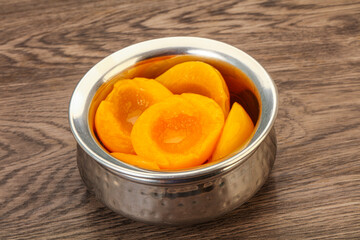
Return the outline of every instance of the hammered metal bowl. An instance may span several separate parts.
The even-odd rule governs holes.
[[[238,207],[254,195],[261,187],[269,175],[275,160],[276,150],[276,137],[273,127],[278,107],[278,97],[276,87],[269,75],[259,63],[244,52],[225,43],[203,38],[187,37],[172,37],[152,40],[133,45],[118,51],[103,59],[86,73],[74,90],[69,107],[69,119],[72,132],[77,142],[77,162],[81,177],[88,188],[107,206],[114,211],[132,219],[153,224],[165,224],[169,225],[190,224],[208,221],[220,216]],[[149,171],[126,164],[112,157],[102,146],[97,139],[93,127],[94,112],[97,106],[110,90],[115,81],[122,78],[129,78],[137,76],[146,77],[153,77],[179,62],[187,60],[199,60],[207,62],[219,69],[228,83],[230,92],[241,102],[250,115],[255,124],[256,131],[247,147],[238,151],[223,161],[181,171]],[[246,84],[235,81],[244,72],[249,80]]]

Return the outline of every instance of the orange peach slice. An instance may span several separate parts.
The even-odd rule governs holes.
[[[171,91],[175,94],[188,93],[194,93],[202,95],[211,98],[216,102],[217,102],[222,109],[225,116],[227,116],[230,107],[229,92],[226,84],[222,76],[219,71],[210,65],[203,62],[197,61],[191,61],[187,62],[181,63],[174,66],[158,77],[156,79]]]
[[[139,156],[156,161],[161,169],[182,169],[197,166],[203,163],[211,156],[221,132],[224,122],[224,115],[222,110],[216,102],[210,98],[196,94],[186,93],[181,95],[174,95],[168,98],[164,101],[153,105],[144,111],[135,123],[131,133],[131,140],[135,151]]]
[[[136,78],[131,80],[121,80],[114,84],[114,88],[106,98],[100,104],[95,115],[95,130],[100,140],[107,149],[112,152],[134,153],[130,137],[131,130],[136,120],[142,113],[146,109],[150,106],[167,98],[173,94],[157,81],[143,78]]]
[[[118,152],[112,152],[111,155],[121,161],[125,162],[125,163],[133,165],[137,167],[146,169],[151,170],[160,170],[160,169],[156,162],[136,155],[120,153]]]
[[[251,137],[254,129],[254,126],[252,120],[242,106],[236,102],[235,102],[232,107],[227,118],[220,138],[216,148],[210,161],[211,162],[218,160],[225,157],[230,154],[236,150],[239,150],[247,144]]]

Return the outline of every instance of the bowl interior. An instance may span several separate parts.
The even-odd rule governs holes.
[[[104,100],[109,93],[113,88],[114,83],[126,79],[132,79],[136,77],[141,77],[153,79],[157,77],[175,65],[187,61],[200,61],[205,62],[213,66],[220,71],[229,88],[231,99],[230,107],[235,101],[241,104],[250,116],[256,129],[260,114],[261,107],[260,96],[258,91],[255,86],[246,74],[244,74],[241,70],[226,62],[216,59],[193,55],[167,55],[165,56],[158,56],[141,61],[117,74],[104,83],[95,94],[90,106],[88,119],[91,132],[93,135],[95,140],[101,145],[101,143],[96,135],[94,121],[96,110],[101,101]]]

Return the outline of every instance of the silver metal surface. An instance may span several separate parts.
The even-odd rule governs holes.
[[[93,67],[81,80],[74,91],[69,108],[69,118],[71,129],[78,144],[78,154],[77,158],[79,170],[85,183],[106,206],[123,215],[134,219],[150,223],[165,224],[189,224],[210,220],[227,212],[237,207],[254,195],[259,188],[263,185],[270,172],[275,159],[276,151],[276,139],[273,127],[277,112],[278,105],[277,92],[274,82],[260,64],[244,52],[224,43],[208,39],[188,37],[174,37],[152,40],[133,45],[117,52],[107,57]],[[89,126],[89,111],[91,103],[99,87],[108,81],[117,74],[143,60],[161,56],[181,54],[211,58],[229,63],[243,71],[252,81],[259,93],[261,105],[261,112],[256,131],[249,145],[240,152],[230,158],[212,165],[181,171],[165,172],[148,171],[125,164],[110,156],[97,142]]]

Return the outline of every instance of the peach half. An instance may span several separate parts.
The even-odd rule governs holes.
[[[153,105],[144,111],[135,123],[131,133],[131,140],[136,154],[142,157],[156,161],[158,165],[161,169],[182,169],[197,166],[203,163],[211,156],[220,135],[224,122],[224,115],[222,110],[218,104],[210,98],[201,95],[189,93],[185,93],[181,95],[174,95],[168,98],[164,101]]]
[[[202,95],[213,99],[221,108],[226,117],[228,113],[230,108],[230,101],[228,88],[225,81],[220,73],[217,69],[206,63],[198,61],[189,61],[178,64],[174,66],[158,77],[156,79],[171,91],[175,94],[190,93],[194,93]]]
[[[210,161],[208,162],[213,162],[225,157],[235,151],[235,150],[239,150],[247,144],[251,137],[254,130],[254,126],[252,120],[242,106],[236,102],[235,102],[232,107],[226,120],[221,136],[217,145]]]
[[[154,80],[142,78],[136,78],[129,80],[120,80],[114,84],[114,88],[106,98],[99,105],[95,115],[95,130],[102,144],[111,152],[134,153],[130,137],[130,134],[134,124],[139,116],[150,106],[163,100],[172,95],[170,91],[158,82]]]

